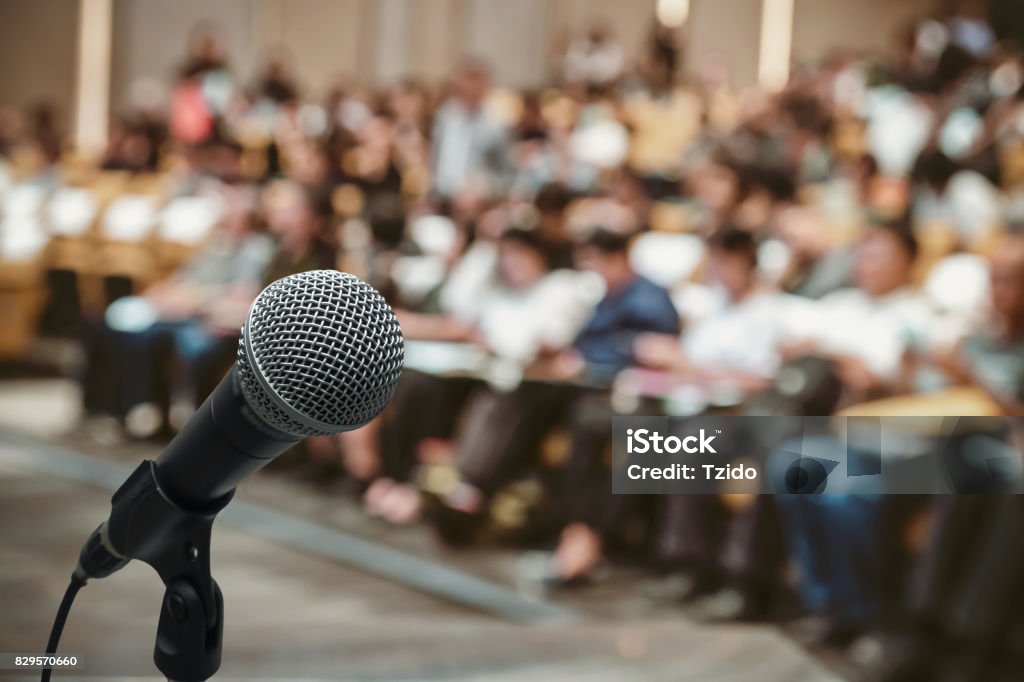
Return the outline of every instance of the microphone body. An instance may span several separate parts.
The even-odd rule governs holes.
[[[391,399],[403,364],[403,341],[396,317],[379,292],[352,275],[326,270],[301,273],[273,282],[254,301],[242,330],[237,362],[186,425],[155,461],[143,461],[112,497],[110,517],[94,531],[81,550],[74,576],[81,582],[110,575],[136,558],[154,567],[165,585],[154,654],[155,664],[167,678],[181,682],[202,682],[219,670],[223,629],[223,597],[210,572],[210,534],[215,517],[230,501],[239,482],[307,436],[332,434],[360,427],[377,416]]]
[[[170,499],[185,509],[206,509],[235,488],[239,482],[297,443],[301,438],[282,432],[261,421],[245,400],[240,390],[237,366],[232,368],[186,425],[156,459],[156,478],[161,488]]]
[[[151,559],[150,545],[168,545],[160,519],[149,513],[139,516],[140,500],[147,496],[160,498],[153,508],[168,508],[166,524],[174,525],[177,516],[216,514],[230,499],[237,484],[307,436],[332,434],[356,428],[375,418],[389,402],[401,370],[403,355],[401,331],[393,312],[379,292],[352,275],[326,270],[299,273],[270,284],[253,302],[241,334],[237,362],[155,462],[144,462],[113,497],[110,519],[98,528],[83,549],[79,569],[83,577],[104,578],[132,558]]]
[[[237,367],[232,367],[208,398],[155,461],[145,460],[112,496],[110,515],[85,544],[79,559],[79,568],[86,578],[102,578],[121,568],[131,559],[150,560],[160,547],[172,541],[174,527],[183,516],[212,517],[229,502],[238,483],[301,440],[260,422],[242,396],[237,377]]]

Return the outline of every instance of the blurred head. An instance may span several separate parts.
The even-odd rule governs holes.
[[[319,191],[307,189],[296,183],[288,181],[274,184],[265,192],[264,203],[268,229],[277,239],[284,250],[297,253],[305,250],[325,234],[332,211],[329,195]]]
[[[587,34],[588,40],[595,45],[601,45],[611,40],[612,33],[610,26],[606,20],[602,19],[593,22],[589,28]]]
[[[576,260],[579,268],[594,272],[600,276],[610,291],[633,277],[633,273],[628,256],[631,238],[624,234],[601,228],[592,231],[576,250]]]
[[[257,198],[257,191],[255,187],[244,185],[223,185],[220,189],[219,195],[222,201],[223,211],[220,223],[222,230],[227,234],[234,237],[241,237],[261,231],[263,227],[263,219],[258,207]]]
[[[752,289],[757,280],[757,244],[752,234],[731,225],[725,225],[712,234],[708,241],[708,264],[710,276],[714,282],[722,286],[733,300],[741,298]]]
[[[557,182],[551,182],[542,186],[534,199],[534,203],[538,216],[538,227],[547,235],[559,237],[565,232],[565,225],[567,210],[572,198],[570,191],[564,184]]]
[[[990,294],[993,309],[1000,315],[1012,321],[1024,321],[1024,232],[1018,232],[1001,239],[992,253],[990,265],[990,275],[991,283]]]
[[[818,212],[810,208],[793,205],[785,208],[777,214],[775,222],[775,231],[779,239],[789,248],[793,258],[800,262],[814,261],[825,253],[829,247],[828,233]]]
[[[511,289],[522,289],[530,287],[546,275],[549,270],[545,246],[540,236],[536,231],[517,228],[512,228],[505,231],[499,239],[497,269],[500,280]]]
[[[140,168],[145,167],[149,160],[152,152],[150,140],[143,131],[135,129],[127,132],[122,142],[122,148],[121,152],[126,162],[131,166]]]
[[[237,141],[218,135],[216,135],[200,144],[200,158],[204,171],[215,177],[230,181],[241,177],[242,173],[241,162],[244,150]]]
[[[211,61],[219,61],[223,59],[224,52],[216,30],[211,24],[202,23],[193,29],[190,41],[190,54],[193,58]]]
[[[855,279],[857,286],[872,296],[881,296],[902,288],[909,283],[912,269],[918,253],[917,241],[906,219],[889,222],[878,222],[869,229],[862,239],[858,247],[855,267]]]
[[[915,165],[914,175],[917,180],[924,183],[936,194],[943,194],[952,178],[959,169],[958,165],[945,154],[939,151],[932,151],[921,155]]]
[[[271,48],[265,55],[263,67],[263,74],[264,78],[289,78],[292,72],[293,58],[289,49],[283,45],[278,45]]]
[[[388,108],[397,121],[417,123],[422,119],[425,114],[427,105],[427,97],[422,87],[414,81],[407,81],[395,87],[390,91],[388,99]]]
[[[486,66],[482,61],[474,59],[467,59],[460,69],[454,83],[454,95],[466,106],[470,108],[476,108],[481,105],[490,85],[489,72]]]
[[[694,168],[688,179],[689,190],[698,202],[716,214],[724,215],[739,202],[741,191],[741,184],[738,171],[734,166],[722,159],[713,159]]]
[[[307,141],[303,141],[289,148],[288,155],[289,173],[294,179],[307,186],[319,186],[326,182],[331,166],[328,150],[323,146]]]
[[[388,147],[394,139],[394,121],[392,115],[386,112],[379,112],[368,118],[356,135],[361,144],[379,149]]]

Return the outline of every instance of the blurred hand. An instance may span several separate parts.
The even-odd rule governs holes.
[[[942,372],[955,382],[960,383],[973,383],[970,371],[957,347],[934,350],[921,354],[920,357],[926,362]]]
[[[222,335],[238,334],[247,316],[249,307],[251,301],[235,298],[216,299],[206,308],[204,317],[209,329],[215,333]]]
[[[638,336],[634,343],[634,355],[639,364],[649,367],[680,370],[687,368],[688,364],[683,354],[678,337],[672,335],[656,334],[643,334]]]
[[[780,353],[784,361],[790,361],[802,357],[815,355],[819,353],[819,347],[817,343],[810,339],[801,339],[784,343],[780,347]]]
[[[198,309],[198,299],[191,287],[183,285],[167,283],[150,289],[146,295],[147,300],[154,306],[163,319],[183,319],[193,316]]]
[[[580,376],[585,368],[585,360],[577,353],[571,350],[539,355],[527,373],[530,377],[559,381],[569,381]]]
[[[845,385],[857,391],[866,392],[883,386],[883,382],[867,365],[862,359],[852,356],[842,356],[835,358],[837,374]]]

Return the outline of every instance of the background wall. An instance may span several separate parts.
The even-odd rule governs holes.
[[[115,0],[113,17],[112,100],[115,112],[127,103],[131,86],[142,79],[154,79],[162,85],[168,85],[181,65],[197,25],[208,24],[216,28],[229,63],[236,67],[243,65],[247,73],[257,58],[258,48],[253,38],[258,24],[256,17],[268,6],[261,1],[241,0],[176,0],[172,3],[161,0]]]
[[[48,100],[58,105],[63,112],[70,112],[73,105],[75,85],[75,54],[77,43],[78,0],[0,0],[0,105],[24,105],[35,101]]]
[[[874,52],[885,52],[893,49],[898,33],[906,27],[910,20],[929,14],[938,3],[936,0],[860,0],[854,3],[847,0],[795,0],[793,35],[793,61],[797,62],[819,59],[830,50],[845,48]]]
[[[309,93],[318,97],[340,78],[361,78],[385,84],[409,76],[439,79],[449,73],[462,54],[480,55],[492,65],[498,83],[526,87],[543,82],[552,72],[554,46],[567,30],[581,31],[596,17],[609,23],[631,60],[641,53],[652,26],[657,0],[173,0],[113,0],[113,29],[111,101],[114,112],[128,105],[133,84],[147,80],[166,89],[184,56],[188,39],[199,23],[214,25],[221,38],[232,66],[243,83],[252,83],[269,46],[285,45]],[[74,98],[78,0],[0,0],[0,104],[21,104],[43,98],[56,102],[70,116]],[[933,7],[938,0],[795,0],[793,59],[799,61],[820,58],[827,49],[838,46],[873,51],[889,48],[896,28]],[[722,59],[730,66],[736,84],[753,84],[757,75],[762,0],[692,0],[685,42],[684,63],[690,71]]]
[[[730,67],[735,84],[748,85],[756,82],[757,77],[762,0],[691,0],[691,7],[686,34],[687,38],[685,56],[687,68],[694,72],[713,62],[723,61]]]

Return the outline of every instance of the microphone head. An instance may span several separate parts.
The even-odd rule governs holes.
[[[297,437],[331,434],[358,428],[378,416],[392,398],[403,364],[404,350],[402,333],[393,311],[378,291],[353,275],[333,270],[316,270],[292,275],[273,282],[254,300],[242,330],[238,354],[238,376],[244,398],[259,417],[274,428]]]

